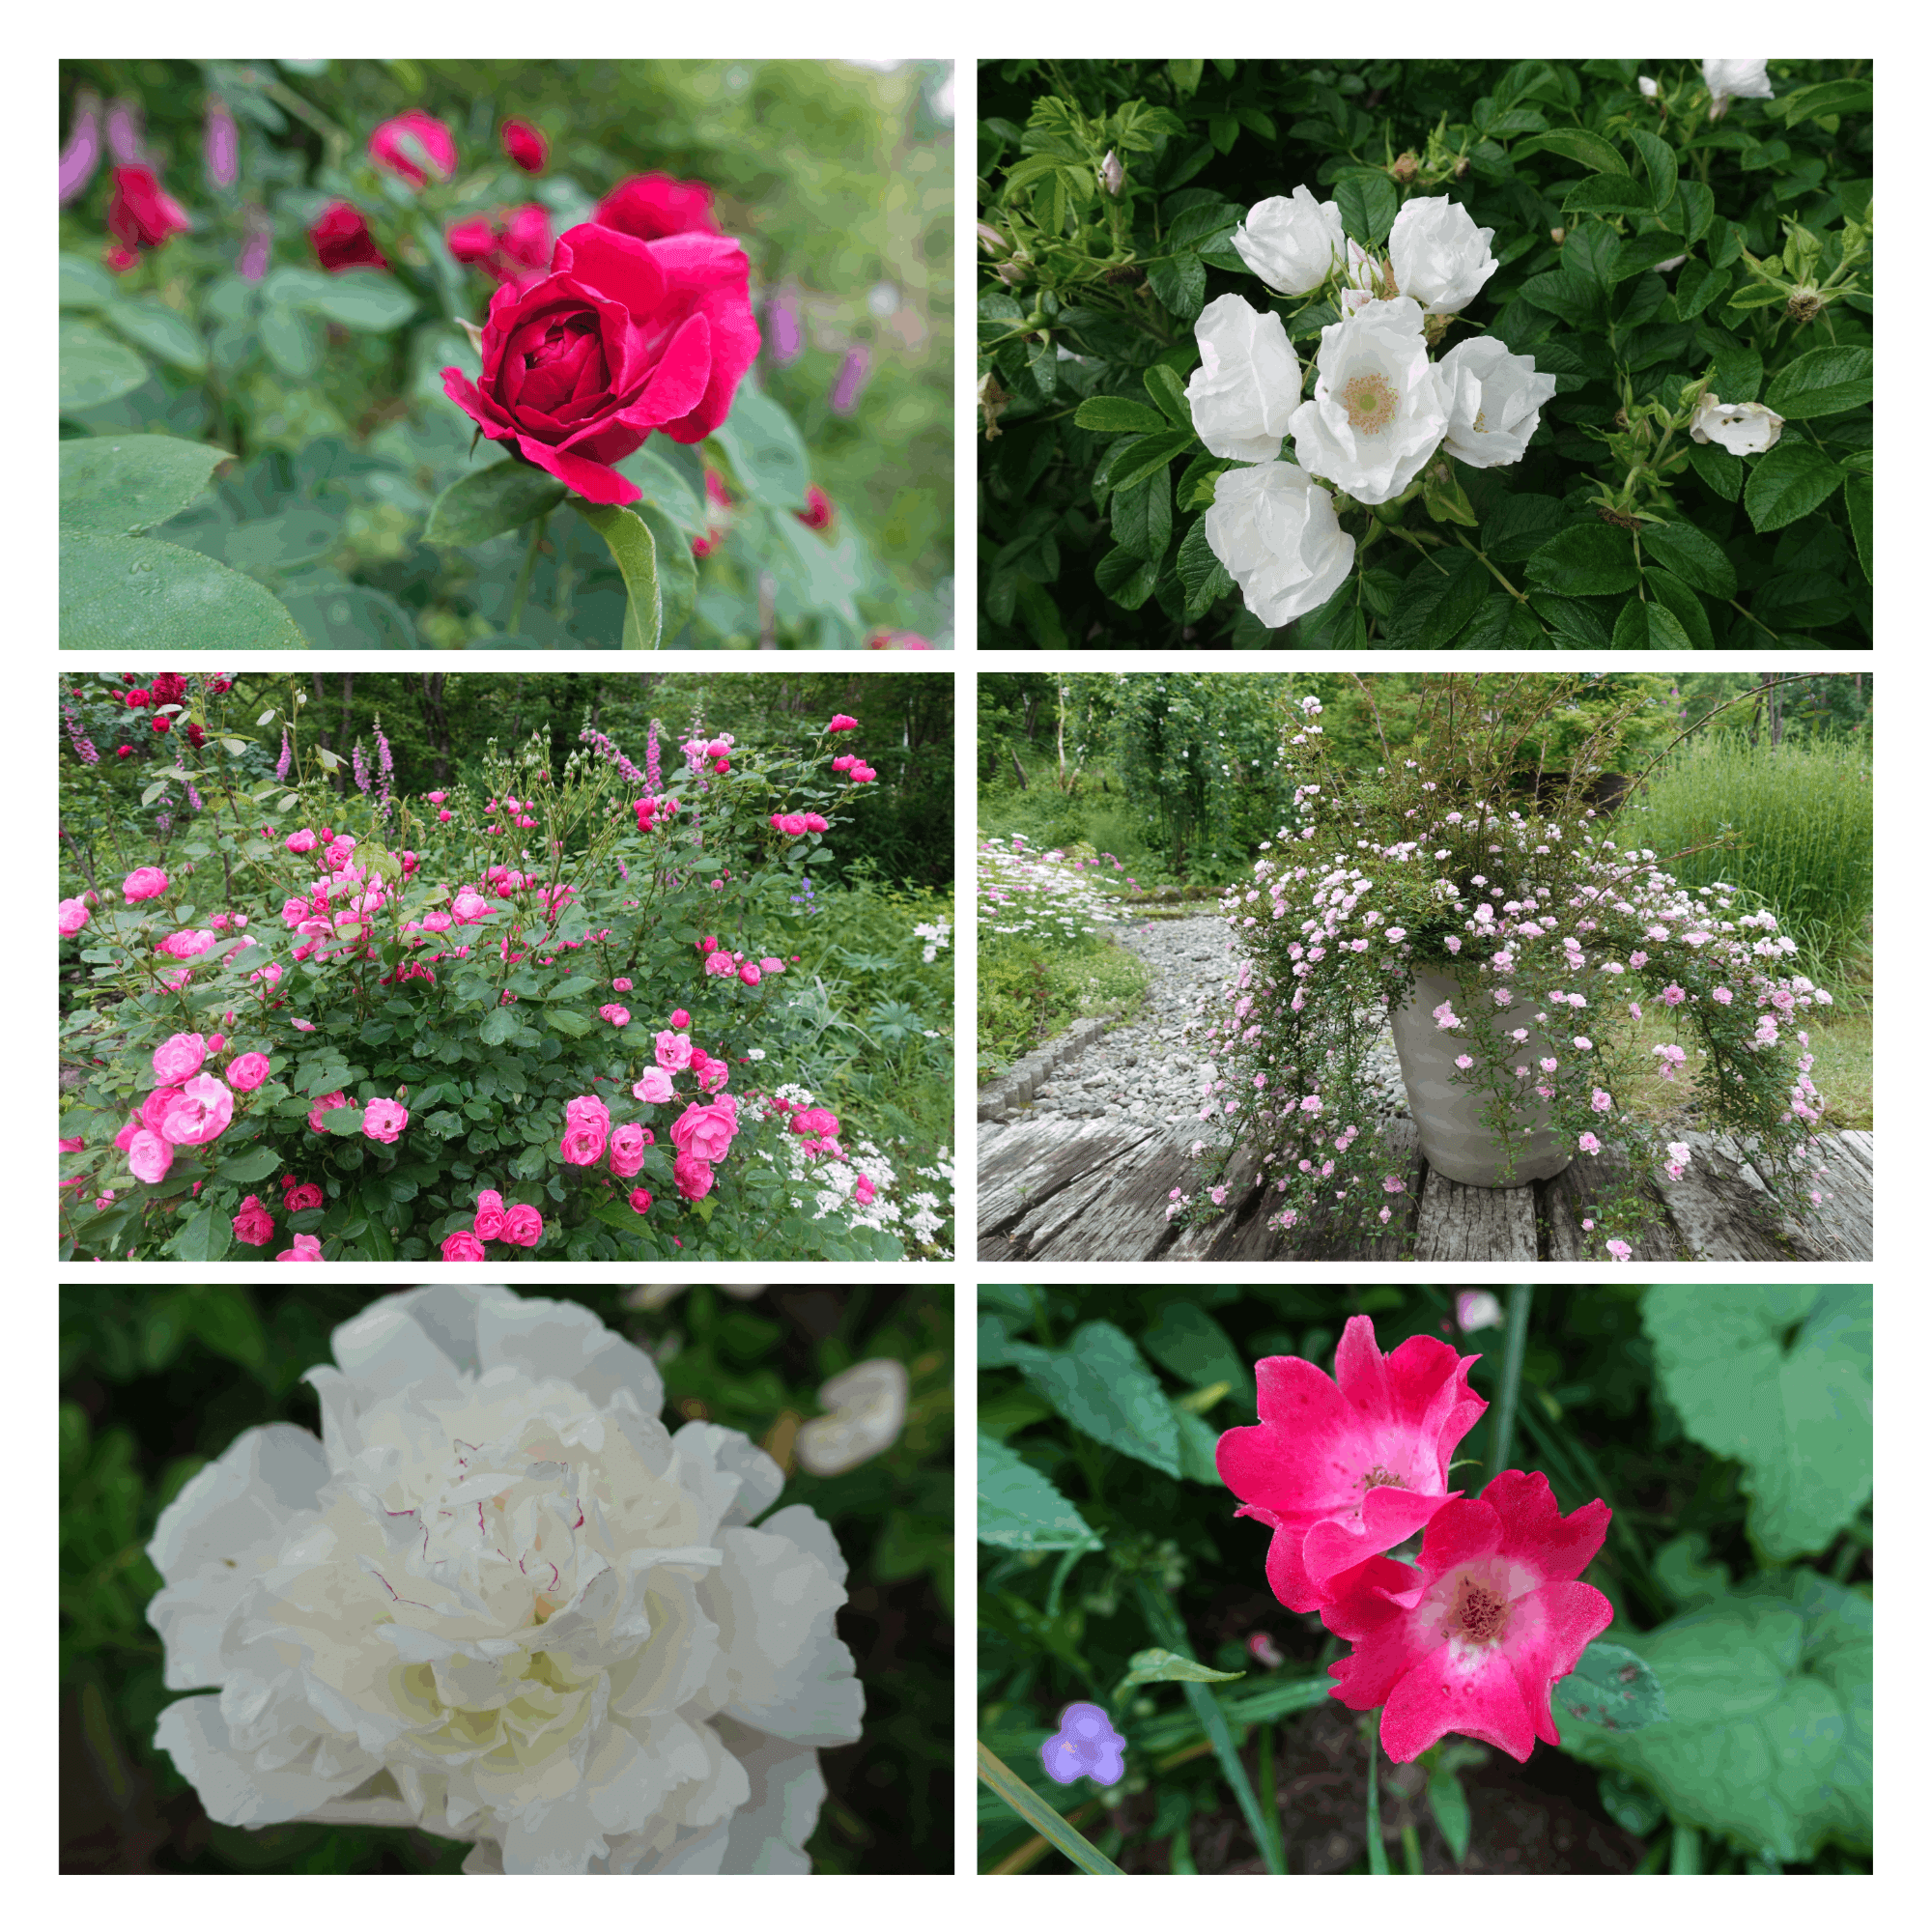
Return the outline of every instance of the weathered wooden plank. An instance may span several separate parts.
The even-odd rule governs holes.
[[[1191,1143],[1185,1133],[1158,1135],[1126,1152],[1107,1168],[1101,1192],[1076,1210],[1054,1216],[1054,1232],[1031,1240],[1030,1259],[1042,1262],[1171,1260],[1169,1248],[1174,1229],[1166,1214],[1172,1187],[1190,1188],[1199,1173],[1187,1151]],[[1013,1231],[1024,1239],[1033,1221],[1031,1216]]]
[[[1687,1137],[1693,1155],[1681,1179],[1674,1180],[1662,1170],[1653,1179],[1674,1228],[1691,1259],[1708,1262],[1789,1261],[1794,1258],[1791,1246],[1764,1220],[1764,1195],[1740,1179],[1736,1162],[1727,1156],[1715,1160],[1711,1135],[1693,1132]]]
[[[1030,1209],[1089,1173],[1102,1171],[1128,1150],[1154,1136],[1154,1127],[1101,1119],[1088,1122],[1070,1132],[1063,1122],[1043,1122],[1015,1125],[994,1142],[980,1168],[978,1211],[979,1234],[982,1236],[1003,1235]]]
[[[1227,1258],[1220,1250],[1235,1241],[1240,1229],[1261,1216],[1260,1166],[1254,1154],[1246,1148],[1236,1150],[1225,1168],[1223,1183],[1228,1191],[1223,1208],[1214,1218],[1180,1230],[1162,1254],[1163,1261],[1193,1262]],[[1183,1192],[1197,1191],[1183,1182]]]
[[[1655,1188],[1634,1181],[1626,1162],[1605,1154],[1577,1156],[1568,1168],[1537,1188],[1548,1260],[1610,1264],[1603,1227],[1605,1202],[1633,1188],[1647,1198],[1654,1219],[1631,1239],[1634,1262],[1675,1262],[1690,1257]],[[1581,1229],[1581,1220],[1588,1218],[1599,1224],[1591,1230]]]
[[[1873,1178],[1871,1168],[1834,1135],[1825,1141],[1826,1172],[1817,1184],[1824,1198],[1803,1220],[1792,1214],[1781,1219],[1780,1228],[1801,1259],[1810,1261],[1870,1261],[1872,1257]]]
[[[1404,1191],[1383,1200],[1392,1212],[1383,1234],[1366,1242],[1357,1235],[1346,1238],[1325,1233],[1323,1216],[1316,1215],[1295,1247],[1294,1258],[1307,1261],[1333,1260],[1401,1261],[1411,1259],[1410,1240],[1416,1229],[1429,1176],[1413,1122],[1406,1117],[1384,1121],[1381,1131],[1387,1157],[1387,1171],[1405,1179]]]
[[[1870,1131],[1844,1130],[1836,1137],[1846,1151],[1861,1161],[1868,1173],[1875,1172],[1874,1159],[1873,1137]]]
[[[1420,1262],[1497,1261],[1534,1263],[1538,1258],[1534,1188],[1526,1186],[1492,1190],[1455,1183],[1434,1170],[1429,1173],[1418,1213],[1415,1259]]]

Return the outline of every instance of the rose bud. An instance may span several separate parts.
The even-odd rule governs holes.
[[[534,175],[542,172],[547,163],[549,145],[545,136],[531,124],[519,120],[511,120],[504,123],[501,132],[504,151],[513,163],[525,172]]]

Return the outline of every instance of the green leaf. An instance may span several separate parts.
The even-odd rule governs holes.
[[[1695,245],[1708,231],[1715,213],[1715,198],[1713,190],[1701,182],[1679,181],[1676,211],[1672,218],[1676,231],[1688,248]]]
[[[59,258],[59,305],[64,308],[99,308],[117,298],[119,286],[114,277],[102,265],[89,258],[63,252]]]
[[[1179,1434],[1179,1452],[1183,1479],[1217,1489],[1223,1488],[1218,1471],[1216,1455],[1219,1434],[1178,1399],[1169,1399]]]
[[[1601,326],[1603,307],[1602,296],[1595,284],[1586,277],[1571,274],[1563,270],[1534,274],[1524,282],[1520,292],[1521,298],[1533,306],[1554,315],[1574,328],[1587,328]]]
[[[1363,172],[1345,175],[1335,185],[1335,200],[1346,233],[1364,246],[1378,246],[1386,238],[1400,209],[1400,196],[1391,179],[1380,173]]]
[[[1785,303],[1789,298],[1783,289],[1765,283],[1749,283],[1731,296],[1727,307],[1737,310],[1747,310]]]
[[[1616,1644],[1595,1641],[1587,1645],[1573,1673],[1555,1685],[1552,1694],[1555,1707],[1577,1721],[1608,1730],[1628,1731],[1668,1719],[1662,1690],[1651,1668],[1634,1653]]]
[[[640,504],[649,504],[666,512],[690,538],[703,537],[707,532],[709,522],[702,484],[678,467],[654,439],[630,455],[611,466],[641,490]],[[668,448],[680,450],[686,461],[696,467],[696,458],[676,444],[668,444]]]
[[[1610,634],[1595,607],[1539,590],[1529,592],[1531,609],[1550,627],[1561,643],[1568,646],[1591,648],[1608,646]]]
[[[258,1146],[220,1163],[215,1170],[219,1177],[245,1185],[264,1179],[282,1163],[276,1148]]]
[[[1114,490],[1111,502],[1111,531],[1117,543],[1151,563],[1159,564],[1166,552],[1172,529],[1171,485],[1164,466],[1128,488]]]
[[[1667,608],[1690,639],[1690,648],[1709,649],[1716,647],[1709,615],[1697,592],[1688,583],[1667,570],[1647,564],[1643,574],[1644,586],[1651,597]]]
[[[676,638],[691,618],[696,604],[697,576],[696,563],[688,537],[668,512],[652,502],[641,499],[631,507],[633,514],[642,519],[654,539],[659,586],[662,602],[662,638],[667,646]]]
[[[1470,1833],[1470,1809],[1457,1773],[1444,1767],[1431,1772],[1426,1793],[1432,1813],[1458,1865],[1462,1865],[1466,1858]]]
[[[279,372],[285,376],[299,379],[317,374],[323,362],[323,336],[310,317],[298,310],[265,300],[256,325],[264,351]]]
[[[1515,144],[1511,150],[1512,157],[1546,152],[1559,154],[1594,171],[1615,174],[1628,173],[1625,163],[1613,146],[1605,138],[1581,128],[1562,128]]]
[[[1869,475],[1847,474],[1844,489],[1847,517],[1855,542],[1861,569],[1868,582],[1872,581],[1871,558],[1872,550],[1873,480]]]
[[[1671,1721],[1629,1733],[1595,1728],[1553,1709],[1565,1749],[1598,1767],[1621,1769],[1654,1791],[1678,1822],[1719,1833],[1789,1863],[1808,1861],[1829,1837],[1863,1849],[1872,1839],[1872,1605],[1868,1600],[1806,1570],[1769,1575],[1740,1593],[1723,1593],[1655,1630],[1630,1637],[1629,1647],[1652,1668],[1668,1701]]]
[[[591,1034],[597,1023],[585,1015],[573,1009],[553,1008],[544,1012],[545,1023],[553,1030],[574,1038],[582,1038]]]
[[[1716,443],[1694,444],[1690,446],[1691,465],[1699,476],[1714,493],[1730,501],[1736,501],[1742,492],[1745,476],[1742,459]]]
[[[1172,1651],[1156,1647],[1134,1652],[1128,1660],[1129,1669],[1117,1688],[1116,1695],[1136,1686],[1153,1683],[1216,1683],[1240,1681],[1246,1673],[1218,1671]]]
[[[1727,271],[1715,270],[1702,260],[1692,260],[1685,265],[1678,276],[1673,296],[1677,315],[1680,321],[1690,322],[1703,313],[1726,287],[1729,279]]]
[[[1808,441],[1788,435],[1752,463],[1743,500],[1755,528],[1761,533],[1784,527],[1816,508],[1842,485],[1846,473],[1839,464]]]
[[[1797,1285],[1770,1287],[1651,1287],[1645,1293],[1641,1318],[1656,1356],[1658,1378],[1692,1439],[1745,1466],[1744,1488],[1752,1498],[1747,1528],[1754,1543],[1774,1563],[1822,1551],[1862,1508],[1872,1493],[1872,1292],[1866,1287]]]
[[[1170,59],[1167,64],[1169,73],[1178,94],[1184,98],[1191,98],[1199,88],[1204,63],[1198,59]]]
[[[512,1009],[500,1006],[490,1010],[483,1019],[478,1030],[478,1037],[484,1045],[493,1047],[504,1045],[516,1035],[520,1023]]]
[[[117,537],[71,529],[63,535],[60,561],[61,647],[88,649],[126,648],[134,642],[149,650],[203,650],[306,649],[308,644],[283,606],[259,583],[206,555],[149,538]]]
[[[1154,589],[1158,577],[1158,562],[1145,560],[1124,547],[1116,547],[1103,557],[1095,570],[1095,581],[1104,594],[1124,609],[1136,610],[1142,607]]]
[[[1458,524],[1472,528],[1478,526],[1478,517],[1457,474],[1452,461],[1445,456],[1429,462],[1423,472],[1423,499],[1426,511],[1434,522]]]
[[[729,418],[713,434],[744,489],[753,497],[774,508],[790,511],[805,510],[810,474],[809,459],[797,427],[781,406],[747,382],[740,385]]]
[[[1769,107],[1768,112],[1780,115],[1788,128],[1806,119],[1817,120],[1828,116],[1871,111],[1873,98],[1871,84],[1868,80],[1837,79],[1813,84],[1800,89]]]
[[[1181,378],[1175,370],[1163,364],[1155,364],[1143,372],[1143,382],[1153,401],[1177,428],[1193,433],[1191,411]]]
[[[468,472],[445,488],[433,505],[423,538],[434,546],[455,548],[478,544],[516,528],[556,507],[569,492],[546,470],[513,458]]]
[[[1645,553],[1667,566],[1692,587],[1722,599],[1734,598],[1737,591],[1736,575],[1729,558],[1714,539],[1696,526],[1686,522],[1645,524],[1637,535]]]
[[[65,440],[60,443],[59,523],[63,528],[103,535],[131,535],[166,521],[184,509],[203,492],[215,466],[229,458],[229,452],[165,436],[116,435]]]
[[[211,1350],[246,1368],[260,1370],[268,1360],[267,1335],[246,1287],[198,1286],[182,1291],[173,1305],[186,1326],[201,1338]]]
[[[1115,462],[1110,471],[1109,481],[1116,491],[1127,489],[1157,472],[1163,472],[1176,457],[1198,445],[1194,431],[1190,428],[1185,430],[1163,430],[1158,434],[1142,439]]]
[[[1533,552],[1526,564],[1531,581],[1548,590],[1568,597],[1613,594],[1634,588],[1638,571],[1629,533],[1602,522],[1577,525],[1557,534]]]
[[[1493,582],[1478,558],[1466,552],[1459,552],[1450,566],[1451,576],[1421,624],[1414,647],[1427,649],[1441,648],[1452,642],[1486,601]]]
[[[204,1264],[220,1260],[227,1252],[231,1243],[232,1230],[230,1217],[208,1202],[194,1204],[182,1217],[182,1225],[163,1251],[176,1259],[190,1264]]]
[[[324,276],[323,285],[306,294],[300,306],[354,331],[382,333],[398,328],[415,313],[416,300],[397,280],[375,269],[356,269]]]
[[[1674,151],[1660,137],[1643,129],[1632,128],[1628,137],[1641,158],[1651,188],[1652,204],[1661,214],[1671,207],[1678,185],[1678,166]]]
[[[1822,346],[1808,351],[1775,375],[1764,398],[1766,406],[1788,421],[1837,413],[1869,403],[1873,395],[1873,357],[1871,350],[1850,346]]]
[[[580,499],[577,511],[605,538],[623,576],[628,596],[622,642],[626,650],[655,650],[663,638],[663,603],[658,580],[655,543],[650,527],[631,510],[617,505],[595,505]]]
[[[1648,212],[1653,204],[1653,192],[1648,185],[1621,173],[1608,173],[1578,178],[1566,185],[1562,202],[1564,211],[1593,213]]]
[[[1235,589],[1234,581],[1208,543],[1205,515],[1191,523],[1177,554],[1177,573],[1185,592],[1185,613],[1189,622],[1201,617],[1217,598]]]
[[[1161,304],[1179,320],[1191,321],[1200,314],[1205,298],[1206,268],[1197,255],[1185,254],[1162,260],[1152,260],[1146,264],[1148,282]]]
[[[1070,1424],[1094,1439],[1178,1478],[1180,1473],[1177,1424],[1160,1385],[1149,1372],[1130,1339],[1114,1324],[1096,1320],[1075,1329],[1067,1348],[1021,1364],[1025,1379]]]
[[[59,355],[59,408],[63,413],[93,409],[136,389],[149,379],[149,366],[138,355],[87,321],[64,315],[60,319]]]
[[[978,1436],[978,1541],[998,1547],[1028,1551],[1098,1547],[1098,1541],[1071,1503],[1047,1479],[1012,1450],[982,1432]]]
[[[156,299],[118,298],[105,304],[99,313],[119,333],[170,365],[198,373],[207,368],[207,346],[197,329],[178,311]]]
[[[981,1743],[977,1746],[979,1777],[1032,1829],[1055,1847],[1084,1875],[1125,1875]]]
[[[1165,432],[1167,424],[1162,415],[1144,405],[1120,396],[1097,396],[1085,399],[1075,411],[1073,420],[1076,427],[1104,434]]]

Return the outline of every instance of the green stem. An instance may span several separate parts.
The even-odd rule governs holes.
[[[1508,593],[1520,603],[1526,602],[1526,593],[1518,590],[1488,557],[1484,552],[1466,538],[1460,529],[1454,533],[1461,544],[1478,558]]]
[[[1510,1288],[1507,1338],[1502,1381],[1496,1402],[1492,1434],[1491,1481],[1506,1466],[1514,1427],[1533,1289],[1529,1284],[1517,1284]]]
[[[1366,1818],[1367,1852],[1370,1875],[1389,1875],[1389,1867],[1381,1834],[1378,1779],[1379,1740],[1372,1723],[1369,1745]]]
[[[1732,608],[1762,631],[1776,642],[1782,642],[1776,633],[1771,630],[1734,599],[1728,600]]]
[[[1060,1850],[1081,1872],[1090,1875],[1124,1875],[1118,1866],[1099,1853],[1077,1830],[1046,1803],[981,1742],[978,1746],[978,1770],[980,1778],[1043,1838]]]
[[[520,629],[527,596],[533,580],[541,545],[547,527],[548,512],[537,518],[533,523],[525,559],[513,591],[513,597],[506,631],[512,635]]]

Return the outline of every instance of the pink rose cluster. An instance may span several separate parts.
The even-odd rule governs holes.
[[[816,812],[772,814],[769,821],[773,829],[789,838],[802,837],[809,833],[823,834],[829,830],[829,822]]]
[[[764,956],[753,963],[741,952],[734,952],[724,949],[715,935],[705,935],[696,945],[702,958],[704,975],[715,978],[736,978],[749,986],[757,986],[767,975],[781,974],[786,970],[785,961],[776,956]]]
[[[1329,1693],[1351,1711],[1381,1709],[1380,1740],[1391,1760],[1407,1764],[1450,1732],[1475,1738],[1526,1762],[1538,1741],[1558,1745],[1549,1693],[1613,1619],[1609,1600],[1578,1578],[1604,1543],[1611,1512],[1598,1499],[1564,1517],[1543,1473],[1502,1470],[1476,1498],[1446,1489],[1455,1449],[1488,1406],[1468,1386],[1469,1358],[1433,1336],[1413,1335],[1384,1356],[1368,1316],[1347,1321],[1331,1378],[1299,1356],[1268,1357],[1256,1365],[1260,1422],[1220,1436],[1216,1467],[1247,1515],[1272,1531],[1265,1572],[1276,1596],[1293,1610],[1315,1613],[1351,1651],[1327,1668],[1337,1682]],[[1384,1554],[1420,1531],[1424,1540],[1412,1565]]]
[[[269,1076],[270,1063],[266,1055],[252,1051],[235,1056],[225,1068],[225,1080],[204,1069],[229,1044],[224,1036],[175,1033],[152,1051],[151,1064],[156,1085],[115,1139],[114,1146],[127,1154],[135,1179],[153,1186],[171,1170],[177,1148],[204,1146],[221,1136],[233,1122],[236,1094],[255,1092]]]
[[[526,1249],[535,1249],[542,1240],[545,1226],[539,1209],[527,1204],[506,1204],[497,1190],[485,1189],[478,1191],[471,1228],[453,1231],[443,1238],[440,1251],[442,1260],[457,1262],[481,1262],[487,1259],[484,1243],[493,1240]]]

